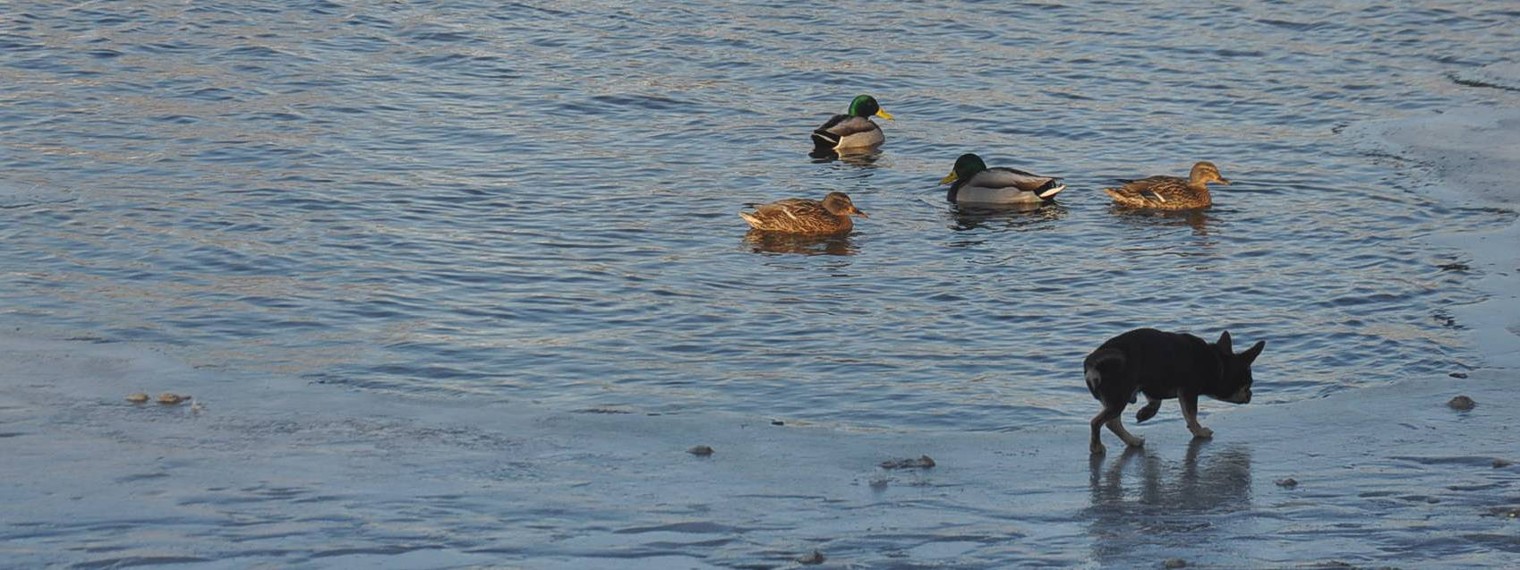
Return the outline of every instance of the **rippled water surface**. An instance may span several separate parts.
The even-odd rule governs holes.
[[[1299,401],[1347,387],[1452,371],[1467,353],[1444,306],[1471,300],[1459,256],[1418,240],[1436,228],[1494,223],[1486,212],[1444,208],[1420,195],[1397,158],[1375,156],[1340,128],[1373,118],[1425,114],[1505,96],[1461,75],[1512,56],[1520,35],[1512,2],[1371,5],[1336,3],[1017,4],[565,3],[257,2],[10,4],[0,17],[0,323],[104,340],[164,343],[198,366],[288,374],[368,389],[463,395],[566,409],[719,410],[892,429],[1007,430],[1090,414],[1093,406],[1080,381],[1080,357],[1110,335],[1142,325],[1269,341],[1258,367],[1259,402]],[[945,203],[937,181],[961,152],[979,152],[991,163],[1067,177],[1060,203],[1034,212],[960,212]],[[849,237],[823,241],[749,240],[737,212],[745,203],[844,190],[870,215]],[[1216,191],[1216,207],[1191,217],[1114,212],[1099,190],[1114,178],[1181,173],[1206,158],[1236,183]],[[869,161],[817,162],[807,158],[809,130],[865,92],[894,114],[882,154]]]

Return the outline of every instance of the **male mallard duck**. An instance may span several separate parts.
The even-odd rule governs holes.
[[[853,99],[846,114],[835,115],[812,133],[816,153],[835,152],[846,149],[858,149],[874,147],[884,143],[884,137],[879,126],[869,119],[872,115],[891,120],[893,116],[882,109],[874,98],[868,95],[860,95]]]
[[[755,230],[805,234],[832,234],[849,232],[854,227],[850,215],[868,218],[867,214],[857,209],[846,194],[839,192],[831,192],[821,201],[794,198],[754,206],[754,212],[739,212],[740,216]]]
[[[1188,179],[1169,176],[1153,176],[1141,179],[1124,181],[1122,187],[1104,190],[1119,206],[1164,210],[1183,210],[1207,208],[1212,204],[1207,182],[1217,182],[1228,185],[1229,181],[1221,176],[1216,166],[1210,162],[1202,161],[1193,165]]]
[[[1002,167],[988,168],[978,155],[967,153],[958,158],[950,174],[941,180],[940,184],[953,183],[948,191],[947,200],[954,203],[1003,205],[1022,204],[1039,204],[1050,200],[1066,187],[1058,182],[1059,178],[1041,176],[1015,169]]]

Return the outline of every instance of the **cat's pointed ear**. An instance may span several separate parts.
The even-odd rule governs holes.
[[[1265,346],[1265,341],[1259,341],[1251,347],[1239,355],[1245,364],[1249,364],[1257,358],[1263,350]]]
[[[1220,350],[1226,354],[1233,354],[1231,337],[1228,331],[1223,331],[1215,344]]]

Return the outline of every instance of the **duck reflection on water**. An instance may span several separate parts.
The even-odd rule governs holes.
[[[848,234],[824,235],[791,234],[751,230],[743,238],[753,253],[848,256],[856,254],[859,250]]]
[[[953,205],[950,211],[953,219],[950,229],[958,231],[965,231],[981,229],[1000,229],[1025,230],[1041,228],[1049,223],[1065,218],[1068,212],[1065,206],[1056,203],[1016,204],[1000,206],[976,205]]]
[[[1201,236],[1209,236],[1209,227],[1217,221],[1212,215],[1210,210],[1150,210],[1129,208],[1112,204],[1109,211],[1115,216],[1128,223],[1157,227],[1190,227],[1194,235]]]
[[[809,156],[814,163],[827,163],[836,161],[853,166],[864,167],[874,167],[883,154],[879,149],[866,149],[843,151],[825,149],[810,151]]]

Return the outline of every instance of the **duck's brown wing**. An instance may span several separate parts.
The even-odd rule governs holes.
[[[757,212],[769,215],[781,215],[792,217],[814,215],[818,213],[827,213],[820,201],[800,198],[791,198],[760,205],[756,207]]]
[[[1126,186],[1133,185],[1152,185],[1162,183],[1169,181],[1180,181],[1186,184],[1185,180],[1180,178],[1171,176],[1158,175],[1137,179],[1118,179],[1117,181]]]
[[[1169,210],[1188,210],[1206,208],[1212,204],[1207,188],[1196,189],[1189,186],[1186,180],[1173,177],[1152,177],[1130,182],[1118,188],[1104,190],[1118,205],[1130,207]]]
[[[1125,205],[1164,207],[1170,202],[1185,198],[1189,193],[1186,180],[1168,176],[1153,176],[1141,179],[1128,181],[1118,188],[1111,188],[1105,190],[1115,201]]]
[[[849,230],[851,225],[848,217],[835,216],[826,210],[819,201],[793,198],[756,206],[754,212],[739,214],[755,229],[770,231],[780,231],[798,233],[829,233]]]
[[[751,225],[758,229],[779,229],[786,226],[796,226],[804,220],[821,213],[827,213],[818,201],[806,199],[792,198],[754,206],[754,212],[743,214],[745,219],[751,221]]]

